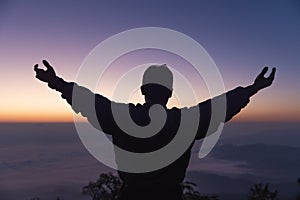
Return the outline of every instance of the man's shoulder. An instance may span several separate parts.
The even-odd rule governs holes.
[[[138,104],[130,103],[128,104],[126,105],[128,105],[130,109],[138,111],[136,110],[147,110],[147,107],[149,110],[149,108],[146,104],[136,103]],[[173,108],[166,108],[166,111],[169,112],[178,112],[182,110],[186,110],[190,109],[187,107],[181,108],[175,107],[171,107]]]

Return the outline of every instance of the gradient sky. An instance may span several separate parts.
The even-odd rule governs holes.
[[[232,89],[237,86],[246,86],[251,83],[264,65],[276,66],[278,70],[275,81],[271,88],[265,90],[253,97],[249,106],[235,119],[249,121],[300,121],[300,83],[299,79],[300,71],[300,1],[294,1],[157,1],[29,1],[0,0],[0,64],[1,70],[0,77],[0,122],[15,121],[72,121],[72,111],[65,101],[60,98],[60,94],[51,90],[45,85],[34,78],[33,65],[47,58],[55,68],[58,75],[69,81],[75,80],[79,68],[84,59],[95,46],[110,36],[129,29],[148,26],[169,28],[183,33],[191,37],[202,45],[213,59],[222,75],[226,90]],[[126,66],[132,63],[143,63],[154,62],[171,64],[177,62],[175,56],[158,51],[145,51],[127,57]],[[192,71],[184,66],[173,68],[185,72],[188,79],[199,88],[196,95],[199,99],[204,100],[209,97],[203,82],[192,75]],[[114,68],[112,75],[125,69],[120,61],[118,66]],[[96,90],[109,97],[109,89]],[[107,79],[114,81],[113,75]],[[177,100],[172,100],[174,106]],[[105,84],[100,87],[105,89]],[[137,102],[142,98],[137,97]]]

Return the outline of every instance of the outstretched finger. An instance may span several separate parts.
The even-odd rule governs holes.
[[[34,67],[34,71],[35,71],[39,70],[38,65],[39,64],[35,64]]]
[[[261,72],[260,75],[260,76],[264,76],[268,70],[268,67],[266,65]]]
[[[46,68],[49,69],[49,68],[52,69],[52,66],[47,62],[49,61],[44,60],[42,61]]]

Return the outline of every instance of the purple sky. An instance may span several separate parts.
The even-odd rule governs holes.
[[[46,58],[54,65],[58,74],[68,80],[74,80],[77,72],[83,60],[96,45],[110,36],[129,29],[149,26],[169,28],[183,33],[191,37],[202,45],[214,60],[220,71],[227,90],[239,85],[245,86],[251,83],[255,77],[265,65],[278,67],[278,71],[274,85],[269,89],[257,95],[249,106],[238,117],[242,120],[276,120],[299,121],[300,115],[299,72],[300,54],[300,1],[163,1],[20,1],[0,1],[0,65],[2,69],[0,83],[1,98],[0,103],[0,121],[26,121],[35,120],[50,121],[71,119],[71,110],[66,103],[60,99],[59,94],[49,90],[45,85],[34,79],[33,65]],[[157,54],[153,54],[153,60],[157,59]],[[204,86],[198,86],[200,91]],[[203,95],[203,99],[208,98]]]

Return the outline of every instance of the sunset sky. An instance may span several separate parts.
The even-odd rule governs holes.
[[[48,88],[45,84],[34,78],[33,64],[41,64],[42,59],[47,59],[54,67],[58,75],[68,81],[74,81],[82,62],[94,47],[109,37],[125,30],[142,27],[161,27],[175,30],[183,33],[194,39],[205,48],[218,67],[223,79],[226,91],[232,89],[239,85],[244,86],[251,84],[256,76],[264,66],[277,67],[277,74],[273,85],[252,98],[250,103],[235,120],[239,121],[300,121],[300,79],[300,1],[174,1],[48,1],[34,1],[0,0],[0,65],[1,69],[0,78],[0,122],[64,122],[73,120],[72,111],[69,105],[61,98],[59,93]],[[118,74],[130,69],[130,64],[156,63],[166,63],[176,71],[181,72],[197,90],[196,95],[200,101],[210,98],[205,85],[201,77],[194,76],[191,69],[185,65],[183,61],[169,53],[156,50],[147,50],[139,52],[134,52],[119,60],[114,63],[103,84],[95,91],[112,99],[110,86]],[[179,104],[174,97],[168,106],[191,106]],[[180,88],[180,80],[175,78],[175,84],[174,92]],[[143,101],[138,91],[132,101]]]

